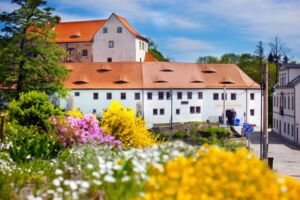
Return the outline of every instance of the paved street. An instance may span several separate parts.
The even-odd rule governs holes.
[[[300,180],[300,148],[287,142],[280,137],[274,134],[270,133],[269,136],[269,157],[274,157],[273,167],[275,171],[276,171],[281,174],[291,176]],[[251,148],[253,149],[255,153],[259,156],[260,152],[260,135],[259,133],[255,133],[251,140],[252,144]]]

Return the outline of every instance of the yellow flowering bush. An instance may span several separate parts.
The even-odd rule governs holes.
[[[150,146],[156,143],[155,139],[148,130],[143,119],[140,116],[136,117],[134,111],[123,106],[119,102],[113,101],[108,108],[108,110],[103,112],[102,115],[101,126],[105,131],[107,133],[113,135],[117,139],[121,141],[123,147],[143,147]]]
[[[77,118],[82,118],[83,116],[83,115],[80,110],[76,108],[73,108],[66,113],[66,114],[72,117]]]
[[[156,170],[151,176],[147,184],[147,191],[143,199],[150,200],[154,199],[157,200],[162,199],[166,200],[170,199],[185,200],[204,200],[209,199],[213,200],[224,199],[270,199],[274,200],[281,199],[299,199],[300,189],[300,183],[294,179],[280,176],[271,171],[266,164],[245,149],[241,149],[234,153],[223,150],[213,146],[203,146],[198,152],[196,157],[178,157],[174,160],[167,163],[163,170]]]

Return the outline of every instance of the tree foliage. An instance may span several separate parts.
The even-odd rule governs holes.
[[[32,91],[28,93],[20,93],[20,100],[13,100],[9,105],[9,110],[12,120],[17,124],[28,127],[34,126],[38,128],[40,132],[45,132],[45,133],[49,131],[51,127],[49,119],[52,115],[61,115],[62,111],[59,109],[54,107],[54,105],[50,103],[47,94],[43,92]]]
[[[10,13],[4,12],[0,15],[0,20],[4,25],[1,31],[0,45],[2,46],[0,53],[0,84],[8,88],[15,88],[14,92],[9,95],[13,97],[18,97],[21,92],[26,92],[32,90],[37,90],[44,91],[48,94],[50,94],[63,91],[63,81],[65,80],[67,73],[67,69],[59,63],[65,52],[55,43],[55,34],[53,31],[53,27],[57,24],[58,17],[52,14],[53,10],[52,8],[46,6],[46,1],[42,0],[13,0],[12,3],[17,4],[18,8]]]
[[[286,54],[290,52],[290,50],[287,46],[286,43],[283,43],[278,36],[276,36],[273,41],[272,40],[269,44],[271,50],[270,51],[271,55],[272,53],[272,59],[268,60],[273,63],[274,63],[276,67],[276,71],[275,82],[277,82],[278,75],[279,69],[279,65],[285,61],[289,61],[283,58],[287,58],[286,55]]]
[[[168,62],[172,59],[167,57],[166,57],[158,50],[158,46],[153,40],[149,38],[148,41],[149,39],[149,44],[148,51],[156,60],[166,62]]]

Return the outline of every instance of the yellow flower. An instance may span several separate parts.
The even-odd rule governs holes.
[[[150,146],[157,143],[155,139],[148,130],[145,124],[145,122],[140,116],[136,117],[134,110],[128,109],[123,106],[118,102],[112,101],[110,106],[109,106],[107,111],[103,112],[102,115],[101,125],[105,132],[114,136],[121,141],[123,147],[145,147]]]
[[[244,149],[239,150],[234,153],[223,150],[213,146],[204,145],[200,149],[196,158],[186,158],[181,156],[167,163],[164,170],[161,171],[157,170],[152,173],[146,188],[147,190],[144,199],[153,199],[157,200],[164,199],[189,200],[200,200],[209,199],[213,200],[232,199],[267,199],[278,200],[289,199],[293,200],[299,199],[300,189],[300,183],[293,178],[280,176],[270,170],[266,164],[258,159],[255,155]]]

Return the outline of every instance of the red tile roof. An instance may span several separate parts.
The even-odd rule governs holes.
[[[148,52],[146,52],[144,62],[159,62]]]
[[[92,42],[94,37],[94,36],[100,28],[104,25],[107,20],[108,19],[101,19],[97,20],[84,21],[66,22],[61,22],[56,26],[54,30],[57,35],[56,40],[56,42],[60,43],[69,42]],[[141,36],[129,23],[126,19],[118,15],[114,14],[111,14],[116,16],[125,27],[134,35],[138,38],[142,39],[143,40],[148,41],[145,37]],[[80,37],[75,37],[78,36]]]
[[[258,89],[259,85],[255,82],[234,64],[201,64],[187,63],[165,62],[115,62],[109,63],[99,62],[97,63],[68,63],[64,64],[67,68],[71,69],[69,77],[65,83],[65,87],[71,89],[143,89],[165,89],[169,88],[186,89],[219,88],[224,88],[224,80],[229,80],[234,84],[226,84],[226,88],[249,88]],[[202,72],[207,68],[213,68],[215,72]]]
[[[58,24],[54,30],[57,35],[56,40],[56,42],[60,43],[61,42],[92,42],[95,34],[103,25],[106,21],[107,20],[94,20],[90,21],[86,21],[68,22],[62,22]],[[81,37],[75,38],[71,38],[72,35],[78,35]]]

